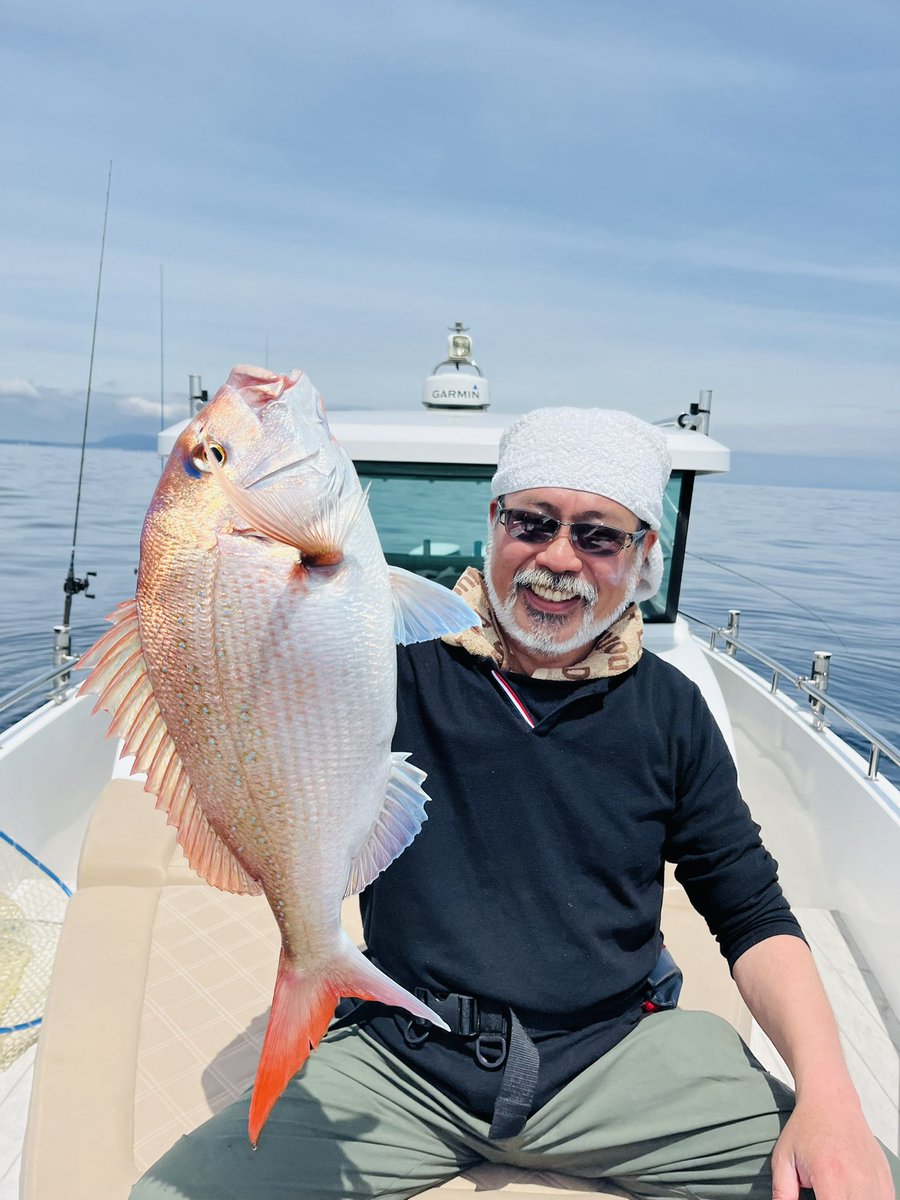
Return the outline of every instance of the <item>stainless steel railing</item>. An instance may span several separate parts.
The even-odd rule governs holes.
[[[64,661],[0,697],[0,713],[19,704],[24,699],[47,688],[48,684],[52,685],[49,692],[45,692],[44,699],[52,699],[59,703],[68,696],[71,685],[70,677],[74,664],[79,660],[74,656],[67,656]]]
[[[782,680],[793,685],[810,699],[812,707],[812,727],[819,732],[827,726],[827,716],[833,714],[868,743],[869,749],[867,776],[871,779],[877,778],[880,759],[883,754],[900,768],[900,750],[850,710],[827,694],[827,688],[831,654],[823,651],[815,652],[810,676],[801,676],[739,638],[740,610],[730,610],[728,625],[717,626],[685,611],[679,611],[687,620],[710,631],[709,648],[717,652],[720,639],[725,645],[724,653],[732,658],[739,651],[771,672],[770,693],[776,693]]]
[[[871,780],[877,777],[880,759],[883,754],[900,768],[900,750],[847,708],[827,694],[830,653],[821,651],[815,653],[810,676],[801,676],[739,638],[740,610],[730,610],[728,625],[718,626],[681,609],[679,614],[689,621],[710,631],[709,647],[717,652],[720,639],[725,645],[725,654],[733,658],[739,651],[771,672],[770,693],[777,693],[780,680],[790,683],[811,700],[813,728],[820,731],[826,727],[828,714],[833,714],[869,744],[867,775]],[[52,684],[45,697],[60,703],[71,693],[71,670],[78,660],[77,656],[58,653],[56,666],[0,697],[0,713],[19,704],[22,700]]]

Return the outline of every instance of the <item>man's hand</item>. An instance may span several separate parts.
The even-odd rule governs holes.
[[[773,1200],[798,1200],[800,1188],[813,1188],[817,1200],[894,1200],[895,1192],[886,1158],[879,1144],[869,1130],[855,1097],[852,1093],[842,1104],[832,1097],[823,1105],[799,1100],[774,1149],[772,1157]]]
[[[813,1188],[817,1200],[896,1200],[886,1156],[868,1128],[858,1098],[846,1068],[833,1015],[808,948],[801,940],[791,936],[774,936],[749,948],[735,963],[734,978],[751,1012],[785,1059],[796,1083],[796,1106],[775,1147],[772,1158],[773,1200],[798,1200],[800,1188]]]

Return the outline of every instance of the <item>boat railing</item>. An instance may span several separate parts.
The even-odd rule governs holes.
[[[53,667],[0,697],[0,714],[9,709],[15,707],[28,697],[49,688],[44,697],[60,703],[71,693],[71,673],[78,660],[77,656],[66,656],[64,660],[56,663]]]
[[[734,658],[739,651],[771,672],[769,689],[771,693],[776,694],[782,681],[791,684],[808,697],[812,708],[811,726],[818,732],[827,727],[829,714],[835,716],[867,742],[869,748],[867,774],[868,779],[877,779],[882,754],[900,768],[900,750],[837,700],[827,694],[827,689],[831,654],[821,651],[814,654],[810,676],[800,675],[739,638],[740,610],[730,610],[728,624],[722,627],[680,609],[680,614],[689,621],[710,630],[709,648]],[[720,651],[719,642],[724,643],[724,651]]]
[[[812,725],[818,732],[826,728],[828,715],[833,714],[866,741],[869,747],[867,775],[870,780],[878,776],[880,759],[883,754],[900,768],[900,750],[842,704],[827,694],[830,654],[818,651],[814,656],[811,674],[807,676],[800,675],[738,637],[741,612],[730,609],[728,625],[718,626],[681,609],[679,614],[694,624],[710,630],[709,649],[718,652],[720,640],[724,644],[726,656],[735,657],[738,651],[770,671],[770,693],[777,693],[781,680],[790,683],[809,698],[812,708]],[[61,704],[71,693],[71,673],[78,657],[59,653],[53,667],[0,697],[0,714],[20,704],[24,699],[50,686],[44,697]]]

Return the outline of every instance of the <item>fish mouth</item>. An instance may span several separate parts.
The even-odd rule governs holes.
[[[246,491],[260,486],[301,466],[310,465],[318,456],[321,450],[317,448],[312,453],[290,461],[260,476],[244,485]]]

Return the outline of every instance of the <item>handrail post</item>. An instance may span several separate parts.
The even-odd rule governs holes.
[[[874,743],[870,743],[870,752],[867,771],[867,777],[870,779],[875,779],[878,773],[880,757],[880,748]]]
[[[769,688],[770,693],[777,694],[781,678],[794,685],[806,696],[813,710],[812,726],[817,732],[827,727],[829,714],[846,724],[868,742],[870,748],[867,775],[870,780],[878,777],[881,758],[886,755],[891,762],[900,767],[900,747],[888,741],[838,701],[826,695],[832,654],[824,651],[815,652],[810,676],[794,674],[792,670],[775,661],[765,654],[744,643],[740,649],[749,659],[768,668],[771,673]],[[729,626],[716,626],[683,610],[679,610],[679,615],[710,630],[709,650],[715,654],[719,638],[728,637],[737,640],[740,610],[729,610]],[[728,652],[733,654],[737,647],[728,645]]]
[[[728,624],[724,631],[727,637],[736,638],[739,636],[741,610],[729,610],[728,617]],[[732,641],[728,641],[726,647],[726,655],[733,657],[737,655],[737,649]]]
[[[810,681],[821,693],[827,692],[829,679],[831,652],[815,651],[813,658]],[[822,730],[826,724],[825,717],[826,707],[823,701],[811,698],[813,710],[813,729]]]
[[[54,667],[64,667],[71,659],[71,633],[69,624],[53,626],[54,634],[53,661]],[[69,684],[70,678],[70,672],[66,671],[58,677],[51,695],[55,702],[59,703],[65,690]]]

